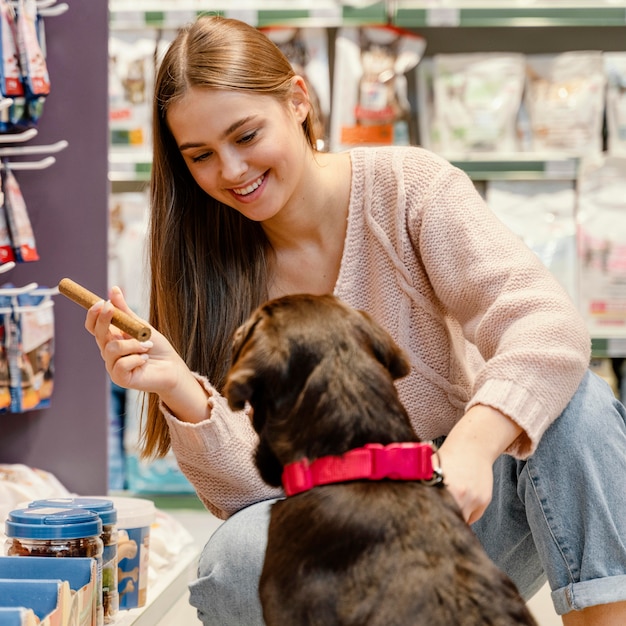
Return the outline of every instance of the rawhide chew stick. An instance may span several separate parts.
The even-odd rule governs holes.
[[[116,308],[115,308],[112,319],[112,324],[141,342],[149,339],[151,335],[151,328],[131,316]],[[86,309],[88,309],[97,302],[103,299],[88,290],[69,278],[64,278],[58,283],[59,292]]]

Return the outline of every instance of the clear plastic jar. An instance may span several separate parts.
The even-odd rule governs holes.
[[[78,497],[74,498],[56,498],[32,501],[28,507],[54,507],[86,509],[97,513],[102,522],[102,531],[101,538],[103,542],[102,582],[102,595],[103,619],[105,624],[112,622],[119,609],[118,578],[118,541],[117,512],[112,501],[106,498],[88,497]]]
[[[97,597],[96,617],[98,626],[104,625],[102,601],[102,563],[103,559],[102,522],[97,513],[84,509],[72,509],[57,507],[30,507],[11,511],[5,524],[5,533],[7,537],[5,544],[5,551],[8,556],[69,557],[87,557],[96,559],[97,569]]]

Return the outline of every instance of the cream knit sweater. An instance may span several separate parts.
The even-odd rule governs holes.
[[[508,452],[522,459],[532,453],[545,429],[562,412],[582,378],[590,358],[590,341],[583,321],[563,289],[533,253],[492,214],[466,175],[444,160],[420,148],[358,148],[351,151],[352,183],[346,240],[335,295],[356,308],[366,310],[386,328],[411,359],[412,372],[396,384],[419,437],[427,440],[447,433],[469,407],[482,403],[499,409],[525,430]],[[172,447],[181,468],[209,510],[220,517],[226,517],[247,505],[282,493],[262,483],[251,460],[257,438],[245,413],[230,411],[224,398],[201,378],[210,395],[211,418],[197,425],[179,421],[162,407],[171,432]]]

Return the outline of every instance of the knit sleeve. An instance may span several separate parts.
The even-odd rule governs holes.
[[[524,457],[532,453],[545,430],[567,405],[584,375],[590,356],[590,340],[583,319],[565,291],[536,255],[491,212],[465,173],[448,164],[440,166],[424,193],[406,196],[416,198],[408,216],[413,240],[437,299],[453,333],[458,327],[464,338],[477,348],[484,361],[476,372],[471,397],[466,409],[476,404],[484,404],[500,410],[521,426],[524,432],[508,451],[516,456]]]
[[[244,507],[259,501],[282,496],[282,490],[269,487],[261,478],[252,459],[258,438],[245,411],[233,412],[228,406],[227,400],[215,390],[203,376],[195,375],[209,395],[208,401],[211,408],[211,418],[196,424],[181,421],[169,412],[165,405],[161,403],[161,410],[169,426],[172,448],[181,470],[191,483],[207,509],[223,520]]]

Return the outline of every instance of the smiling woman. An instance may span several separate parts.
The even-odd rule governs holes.
[[[155,82],[150,240],[151,296],[151,341],[141,342],[111,325],[114,307],[131,312],[118,288],[88,310],[85,326],[95,339],[114,383],[150,394],[142,441],[145,455],[163,455],[172,447],[180,466],[209,510],[226,519],[207,545],[190,596],[204,624],[257,626],[263,623],[257,588],[265,549],[270,502],[285,492],[263,482],[252,461],[258,440],[247,410],[231,410],[222,393],[236,329],[267,299],[295,293],[333,294],[350,306],[365,311],[385,329],[406,354],[411,371],[395,383],[418,439],[442,441],[438,451],[448,491],[491,557],[529,598],[549,578],[553,601],[565,624],[626,625],[626,486],[626,411],[603,381],[588,370],[590,343],[585,325],[572,302],[538,257],[496,218],[465,174],[432,152],[416,147],[359,147],[337,154],[316,151],[314,112],[305,83],[275,44],[258,30],[237,20],[206,16],[181,30],[162,60]],[[359,412],[358,398],[346,410]]]

